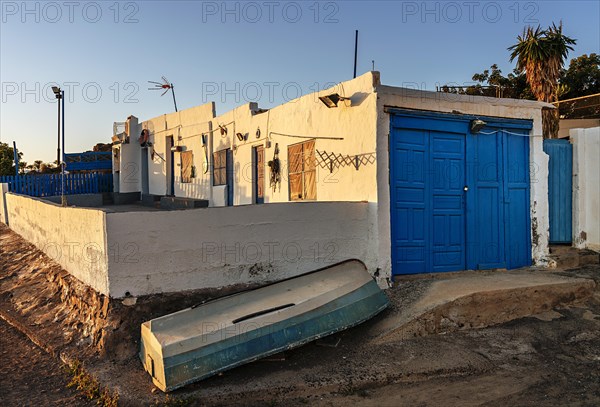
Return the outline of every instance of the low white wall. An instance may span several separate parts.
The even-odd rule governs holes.
[[[108,294],[108,259],[105,232],[105,212],[98,210],[68,207],[64,207],[38,199],[9,193],[5,195],[10,228],[52,258],[73,276],[103,294]]]
[[[570,129],[570,136],[573,146],[573,243],[575,247],[600,250],[600,190],[598,186],[600,181],[600,127],[584,129]]]
[[[128,293],[135,296],[156,293],[272,281],[300,274],[351,258],[365,260],[370,271],[375,272],[377,266],[369,252],[374,252],[370,235],[369,204],[360,202],[308,202],[198,209],[185,211],[110,213],[105,214],[109,248],[118,248],[118,252],[109,257],[110,294],[114,297],[123,297]]]
[[[8,193],[8,184],[6,183],[0,183],[0,222],[5,223],[3,224],[8,224],[7,209],[6,207],[5,194]]]

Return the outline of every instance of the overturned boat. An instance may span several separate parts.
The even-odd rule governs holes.
[[[332,266],[255,289],[217,299],[204,304],[151,320],[142,324],[140,357],[146,371],[150,374],[155,385],[163,391],[170,391],[248,362],[301,345],[324,336],[343,330],[366,321],[386,308],[390,302],[363,265],[359,260],[350,260]]]

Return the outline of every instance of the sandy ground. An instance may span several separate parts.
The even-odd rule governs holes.
[[[0,319],[0,405],[5,406],[92,406],[96,403],[84,399],[76,390],[68,388],[69,378],[63,370],[63,364],[35,345],[24,335]]]

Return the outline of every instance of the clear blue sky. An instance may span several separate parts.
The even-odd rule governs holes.
[[[36,2],[2,1],[2,20],[0,24],[0,73],[2,85],[2,101],[0,115],[0,141],[12,143],[14,139],[28,162],[38,159],[53,161],[56,154],[56,103],[49,87],[53,81],[72,91],[67,96],[66,124],[67,152],[85,151],[98,142],[110,142],[113,121],[123,121],[131,113],[143,120],[174,110],[171,96],[149,91],[147,80],[159,80],[163,74],[174,83],[179,110],[214,100],[219,114],[247,101],[258,101],[261,107],[271,107],[294,97],[352,77],[355,28],[360,31],[358,74],[371,70],[372,59],[385,84],[433,89],[437,84],[469,82],[473,74],[497,63],[506,73],[512,69],[506,50],[525,26],[563,21],[566,34],[577,39],[578,43],[571,57],[587,53],[600,53],[600,6],[598,1],[458,1],[454,2],[390,1],[205,2],[199,1],[126,1],[117,3],[112,1]]]

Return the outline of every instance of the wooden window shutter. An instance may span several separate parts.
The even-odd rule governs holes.
[[[316,168],[315,145],[315,140],[311,140],[303,144],[304,152],[303,150],[304,166],[304,199],[309,200],[316,200]]]
[[[181,153],[181,171],[182,183],[191,183],[193,174],[193,151],[186,151]]]
[[[288,172],[289,178],[289,200],[316,200],[316,167],[315,144],[315,140],[311,140],[306,142],[288,146],[288,160],[289,168]]]

